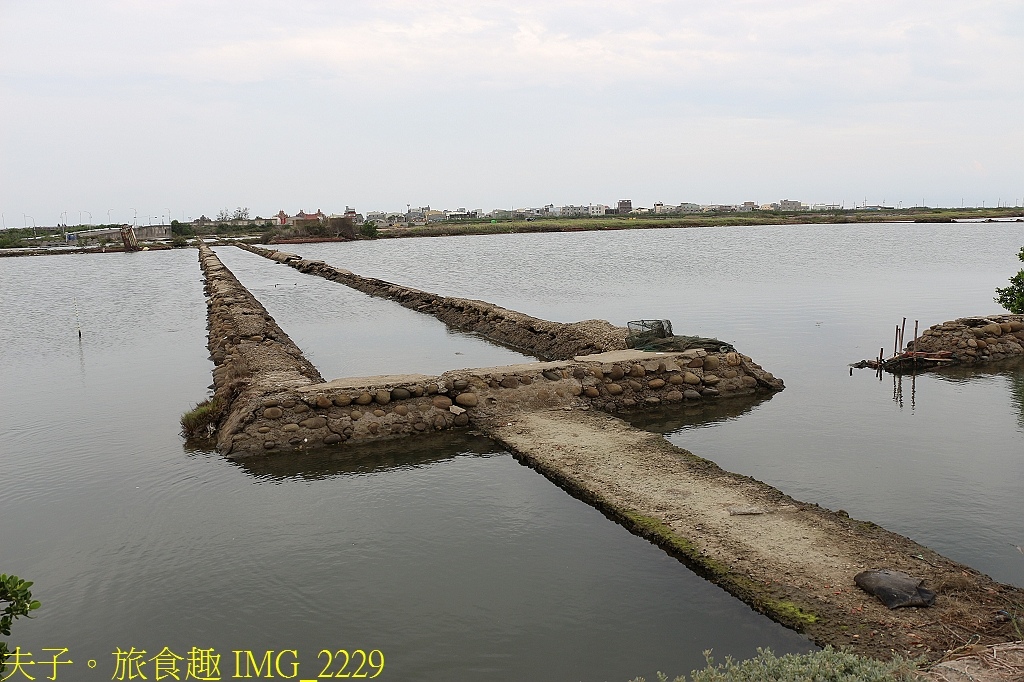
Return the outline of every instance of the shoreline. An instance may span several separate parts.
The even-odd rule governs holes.
[[[889,212],[852,210],[836,213],[805,213],[698,214],[665,216],[571,218],[555,219],[449,222],[407,227],[380,227],[376,237],[357,236],[355,241],[425,237],[460,236],[524,233],[549,233],[714,227],[806,226],[824,225],[923,224],[937,225],[961,223],[993,223],[1024,224],[1024,208],[991,208],[987,209],[939,209],[924,211],[900,209]],[[249,234],[241,231],[230,233],[208,233],[189,237],[189,247],[194,248],[194,239],[241,241],[245,243],[275,245],[354,241],[344,237],[286,236],[276,239],[266,233]],[[0,257],[114,252],[123,251],[121,247],[58,248],[44,249],[36,247],[8,247],[0,250]],[[162,250],[173,247],[161,243],[148,243],[149,250]]]

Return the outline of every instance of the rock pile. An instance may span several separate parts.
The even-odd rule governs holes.
[[[912,341],[907,344],[907,350],[931,353],[949,351],[953,360],[961,364],[975,364],[1024,355],[1024,315],[1012,315],[1006,314],[987,317],[967,317],[941,323],[924,330],[917,340],[916,344]]]

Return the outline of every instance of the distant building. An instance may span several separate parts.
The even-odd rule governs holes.
[[[479,216],[479,210],[474,210],[470,211],[463,207],[461,207],[453,211],[445,211],[445,220],[464,220],[476,218]]]
[[[694,203],[684,202],[679,205],[676,210],[679,213],[688,214],[697,213],[701,212],[701,206]]]
[[[632,210],[632,203],[630,199],[626,199],[617,201],[617,213],[621,215],[624,214],[629,214]]]
[[[574,205],[566,205],[557,209],[559,217],[577,217],[590,215],[590,206]]]
[[[275,217],[275,220],[278,225],[300,226],[307,225],[314,223],[325,223],[329,217],[319,209],[315,213],[309,214],[305,213],[301,208],[297,214],[290,216],[281,209]]]
[[[805,210],[806,207],[799,201],[784,199],[779,202],[779,210],[786,211],[796,211]]]
[[[601,216],[607,214],[608,207],[602,204],[592,204],[588,206],[589,210],[589,215],[594,216]]]

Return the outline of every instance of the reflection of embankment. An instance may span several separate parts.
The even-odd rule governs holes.
[[[975,378],[993,376],[1005,376],[1009,378],[1015,377],[1024,379],[1024,357],[1010,357],[981,366],[959,365],[937,369],[930,374],[939,380],[954,383],[969,381]]]
[[[669,434],[687,428],[732,421],[752,411],[759,405],[771,399],[771,394],[754,394],[746,396],[740,396],[727,401],[712,401],[686,404],[670,408],[659,408],[634,412],[625,412],[617,415],[632,426],[652,433]]]
[[[264,457],[233,460],[238,467],[255,478],[274,482],[293,479],[316,480],[340,476],[371,474],[396,469],[423,466],[449,460],[459,456],[483,456],[502,452],[491,440],[465,433],[452,433],[412,440],[373,442],[347,448],[343,451],[322,449],[297,457],[292,453],[281,453]]]
[[[997,376],[1006,378],[1008,386],[1010,401],[1017,413],[1020,426],[1024,428],[1024,357],[1012,357],[991,363],[983,367],[971,366],[957,366],[944,368],[935,372],[935,377],[943,381],[958,383],[969,381],[976,378]]]

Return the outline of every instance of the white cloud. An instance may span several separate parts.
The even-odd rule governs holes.
[[[518,201],[581,200],[584,185],[661,187],[659,198],[667,201],[680,164],[699,159],[700,175],[687,176],[688,187],[710,193],[733,182],[736,199],[789,183],[802,196],[846,183],[862,194],[874,182],[936,187],[950,197],[981,176],[969,169],[975,160],[988,170],[985,181],[1019,186],[1023,136],[1015,122],[1023,101],[1024,5],[1007,1],[902,0],[889,2],[642,1],[621,2],[313,1],[84,0],[75,3],[7,0],[0,7],[0,184],[6,195],[44,201],[48,169],[58,169],[60,186],[105,190],[78,177],[110,177],[137,193],[147,184],[124,168],[123,154],[164,158],[166,168],[153,168],[153,187],[234,195],[218,203],[257,205],[257,200],[236,195],[256,187],[285,194],[343,185],[367,196],[430,194],[458,185],[461,205],[483,203],[487,185],[524,188]],[[334,166],[335,177],[321,178],[311,169],[293,168],[286,178],[258,174],[297,148],[354,161]],[[195,159],[231,158],[240,164],[231,179]],[[491,153],[504,161],[490,170],[462,169],[459,156],[485,161]],[[87,157],[92,166],[87,174],[71,160]],[[180,189],[181,176],[206,189]],[[735,159],[753,159],[758,175]],[[879,158],[890,159],[884,174],[874,164]],[[421,178],[425,161],[432,167],[430,179]],[[622,161],[623,150],[639,161]],[[357,170],[374,167],[371,178]]]

